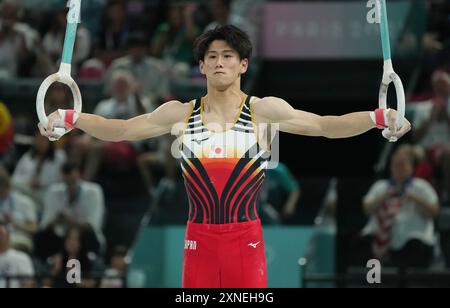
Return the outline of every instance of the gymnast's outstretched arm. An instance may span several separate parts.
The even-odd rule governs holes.
[[[387,138],[394,136],[400,138],[412,129],[409,121],[405,119],[404,125],[400,128],[397,128],[396,119],[397,112],[392,109],[382,110],[378,110],[374,112],[357,112],[339,116],[322,116],[295,109],[283,99],[272,97],[267,97],[259,100],[255,100],[252,105],[256,123],[276,123],[280,125],[280,130],[284,132],[301,135],[319,137],[324,137],[332,139],[345,138],[356,136],[364,133],[374,128],[389,128],[390,132]]]
[[[178,101],[171,101],[162,105],[157,109],[151,113],[143,115],[127,120],[106,119],[96,115],[84,113],[78,114],[72,110],[62,110],[56,111],[49,116],[48,126],[45,128],[39,125],[41,134],[47,137],[55,137],[53,131],[53,127],[65,127],[70,129],[75,127],[100,140],[113,142],[128,141],[136,141],[160,136],[171,132],[173,126],[179,123],[183,123],[193,108],[191,103],[184,104]],[[72,114],[68,115],[69,111]]]

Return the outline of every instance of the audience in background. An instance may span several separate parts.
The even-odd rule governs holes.
[[[0,165],[0,220],[7,224],[10,229],[10,241],[11,247],[25,252],[31,254],[33,250],[33,238],[34,234],[37,230],[38,223],[36,207],[33,201],[28,197],[18,192],[12,190],[9,174]]]
[[[148,49],[148,41],[143,32],[136,32],[129,35],[127,43],[128,50],[126,56],[114,60],[105,75],[105,84],[108,91],[112,84],[111,80],[117,70],[125,70],[131,73],[138,84],[136,90],[142,97],[146,97],[153,101],[157,101],[160,99],[169,95],[169,82],[167,72],[167,68],[162,60],[147,55]]]
[[[105,210],[103,190],[98,184],[84,181],[81,178],[80,169],[78,165],[70,162],[64,164],[61,170],[63,178],[63,182],[51,186],[46,193],[44,200],[45,206],[41,223],[41,230],[37,235],[35,240],[36,248],[35,254],[42,260],[62,249],[62,240],[67,231],[71,227],[76,226],[85,233],[86,237],[85,247],[90,251],[98,254],[104,251],[105,240],[102,230]]]
[[[437,71],[433,74],[432,81],[434,96],[430,101],[421,103],[420,112],[415,112],[415,118],[413,121],[415,128],[412,133],[415,141],[426,150],[428,158],[433,168],[435,177],[437,177],[437,187],[444,203],[450,202],[450,107],[450,75],[444,71]]]
[[[34,143],[30,150],[21,157],[13,173],[12,178],[13,186],[29,196],[37,203],[39,213],[43,205],[43,195],[48,187],[52,184],[57,183],[61,181],[60,169],[66,159],[66,155],[63,150],[56,148],[55,143],[51,142],[37,131],[36,130],[34,137]]]
[[[439,199],[433,187],[425,180],[413,177],[415,159],[412,147],[408,145],[403,145],[394,153],[391,163],[391,178],[377,181],[370,189],[363,201],[364,211],[371,218],[362,232],[363,240],[362,242],[366,250],[365,258],[361,259],[363,263],[375,258],[382,261],[386,265],[391,265],[402,268],[415,267],[428,268],[433,257],[433,249],[436,242],[434,224],[434,220],[439,213]]]
[[[200,32],[195,23],[193,18],[193,14],[196,9],[196,5],[191,4],[175,3],[170,5],[167,21],[159,25],[153,38],[153,44],[152,53],[155,57],[160,58],[167,62],[169,66],[179,63],[194,64],[193,47],[193,43]]]
[[[76,226],[72,226],[67,230],[64,238],[63,247],[59,252],[51,257],[48,261],[52,278],[45,281],[45,286],[49,287],[64,288],[92,288],[96,286],[96,281],[92,275],[95,258],[87,249],[83,231],[82,229]],[[72,283],[67,279],[68,273],[74,266],[78,266],[81,271],[79,278],[82,279],[80,283]],[[70,264],[69,261],[74,261],[79,262],[78,265]]]
[[[34,287],[34,283],[33,279],[34,273],[34,267],[31,258],[26,254],[10,247],[10,233],[7,226],[4,222],[0,221],[0,288],[21,288]],[[13,277],[10,279],[5,277]]]

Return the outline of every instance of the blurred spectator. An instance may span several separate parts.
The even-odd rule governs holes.
[[[449,74],[443,71],[437,71],[433,74],[432,83],[435,96],[429,101],[422,103],[422,107],[421,112],[416,112],[415,117],[413,121],[414,125],[413,136],[414,140],[426,150],[429,158],[434,168],[435,175],[442,178],[438,186],[444,202],[449,202],[450,180],[450,78]]]
[[[45,196],[45,206],[41,223],[41,230],[36,236],[35,242],[36,246],[36,253],[42,260],[50,255],[55,253],[61,248],[63,236],[71,226],[76,226],[82,228],[86,235],[86,245],[88,250],[97,253],[103,250],[105,242],[104,236],[102,231],[105,207],[104,204],[104,197],[102,189],[98,184],[88,182],[81,180],[79,165],[69,162],[62,166],[63,183],[56,184],[50,187]]]
[[[0,221],[0,288],[27,288],[35,286],[33,280],[31,279],[34,275],[34,269],[32,261],[30,257],[24,253],[10,248],[10,236],[8,228],[5,223]],[[16,277],[22,279],[11,279],[7,280],[3,277]],[[30,279],[26,279],[26,277],[30,277]]]
[[[298,183],[285,164],[280,162],[277,168],[273,169],[268,169],[266,175],[266,181],[260,193],[261,211],[263,223],[279,223],[286,222],[294,216],[300,196],[300,189]]]
[[[437,53],[435,61],[437,65],[442,65],[450,59],[449,54],[448,45],[450,37],[450,4],[448,1],[436,0],[428,0],[428,12],[429,16],[428,19],[427,32],[424,36],[424,48],[430,53]],[[450,66],[450,63],[446,64]]]
[[[42,42],[44,51],[51,57],[54,62],[59,64],[62,54],[66,30],[67,20],[67,9],[55,11],[51,28],[45,35]],[[80,24],[77,29],[77,33],[73,55],[73,64],[75,68],[79,67],[83,61],[87,59],[91,51],[91,37],[89,31]]]
[[[425,2],[427,19],[427,29],[423,36],[422,41],[424,55],[422,63],[416,66],[421,68],[419,80],[416,84],[416,91],[419,95],[423,94],[427,95],[430,91],[430,85],[428,81],[435,70],[441,68],[450,71],[450,2],[443,0],[427,0]]]
[[[136,81],[130,73],[124,70],[116,70],[111,79],[111,87],[112,97],[103,101],[99,102],[93,113],[105,118],[122,119],[130,119],[137,116],[149,113],[155,109],[148,99],[140,97],[137,92]],[[115,169],[127,169],[131,166],[136,165],[138,153],[144,151],[147,146],[152,147],[156,141],[147,140],[143,141],[114,143],[95,140],[91,143],[84,174],[84,178],[88,180],[95,178],[102,162]]]
[[[114,1],[109,1],[104,11],[101,21],[101,28],[96,46],[95,57],[101,59],[101,60],[107,68],[115,58],[121,57],[125,53],[128,40],[129,32],[126,19],[126,6],[124,1],[112,0]]]
[[[104,11],[108,0],[90,0],[88,1],[83,1],[81,7],[81,15],[83,19],[82,21],[84,25],[95,39],[100,31],[101,24],[99,22],[99,12]]]
[[[14,78],[18,76],[21,64],[28,57],[29,53],[25,35],[19,26],[18,19],[18,14],[19,6],[15,0],[5,0],[0,3],[0,55],[1,53],[0,62],[0,79],[5,78]]]
[[[128,55],[115,60],[111,65],[105,75],[105,83],[107,87],[107,90],[111,90],[112,78],[117,70],[125,70],[130,72],[138,83],[137,88],[138,93],[142,96],[148,98],[153,101],[157,101],[160,99],[169,95],[169,78],[167,74],[167,67],[161,60],[147,56],[147,47],[148,43],[146,37],[141,33],[134,33],[130,35],[127,43],[128,49]]]
[[[31,149],[21,157],[14,171],[12,178],[13,186],[31,197],[36,202],[38,206],[42,206],[42,202],[43,194],[50,185],[58,182],[61,180],[60,169],[66,158],[64,151],[55,148],[55,144],[51,142],[40,134],[37,130],[34,136],[34,143]]]
[[[363,242],[367,250],[366,259],[362,260],[364,264],[370,259],[376,258],[386,264],[403,268],[414,267],[428,267],[433,257],[433,248],[436,243],[434,225],[434,220],[439,212],[439,204],[437,194],[429,183],[421,179],[413,177],[414,163],[414,155],[411,146],[403,145],[394,154],[391,161],[391,178],[387,180],[380,180],[375,183],[364,198],[363,203],[366,214],[370,216],[370,220],[362,232],[364,237]]]
[[[196,4],[191,4],[175,3],[170,5],[167,21],[159,25],[154,35],[153,42],[153,47],[152,54],[156,57],[161,58],[170,64],[180,63],[194,64],[193,47],[193,43],[200,31],[195,24],[193,17],[193,14],[196,9]]]
[[[95,59],[90,59],[85,61],[81,66],[78,74],[80,79],[89,80],[101,80],[104,76],[105,71],[105,67],[103,63],[98,59],[93,58]]]
[[[103,117],[108,118],[127,119],[150,112],[154,110],[154,105],[146,98],[140,98],[137,92],[137,82],[130,72],[125,70],[117,70],[113,72],[111,79],[110,91],[111,97],[98,103],[94,111],[94,113]]]
[[[104,277],[101,282],[100,287],[103,288],[125,288],[125,283],[124,283],[126,275],[128,261],[127,263],[127,257],[128,251],[126,247],[118,246],[114,248],[112,255],[110,263],[110,267],[106,269],[104,273]]]
[[[13,192],[11,186],[10,178],[8,173],[0,167],[0,219],[9,225],[10,229],[10,238],[11,246],[16,249],[21,250],[28,253],[32,252],[33,245],[32,238],[37,229],[37,218],[36,207],[32,200],[18,192]]]
[[[49,284],[47,281],[47,286],[59,288],[79,288],[77,287],[91,288],[95,287],[96,282],[91,276],[93,270],[95,257],[89,251],[86,246],[83,230],[76,226],[71,226],[66,232],[64,239],[64,243],[63,247],[58,254],[56,254],[50,258],[51,274],[54,280]],[[71,269],[66,267],[70,260],[76,260],[80,262],[81,270],[81,281],[80,285],[74,284],[70,284],[67,280],[67,272]]]
[[[245,31],[249,35],[253,45],[256,50],[257,45],[258,47],[255,33],[255,29],[252,24],[248,21],[247,14],[241,15],[232,12],[232,8],[233,0],[210,0],[209,3],[211,12],[213,17],[213,21],[203,30],[206,32],[220,26],[223,26],[228,24],[233,25]],[[256,5],[253,2],[252,5]]]
[[[152,37],[154,32],[159,24],[165,19],[165,12],[167,8],[169,1],[163,0],[129,0],[127,3],[127,20],[129,27],[131,31],[140,31],[144,30],[148,37]]]

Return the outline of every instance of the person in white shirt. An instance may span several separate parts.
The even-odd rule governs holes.
[[[127,120],[153,111],[156,107],[146,98],[138,95],[136,80],[131,73],[125,70],[116,70],[111,77],[111,97],[98,103],[94,111],[94,114],[110,119],[122,119]],[[85,136],[85,140],[87,140],[88,150],[86,164],[83,174],[83,178],[87,180],[94,180],[100,170],[101,164],[107,165],[109,169],[113,169],[126,170],[136,165],[137,158],[139,154],[144,152],[149,148],[153,148],[157,147],[157,142],[148,140],[144,141],[126,142],[115,143],[98,141]]]
[[[364,211],[370,216],[370,220],[363,230],[362,235],[370,239],[372,257],[391,265],[401,267],[426,267],[431,263],[435,241],[434,219],[439,213],[439,203],[437,194],[431,185],[423,179],[413,177],[414,165],[414,155],[413,148],[409,145],[402,145],[394,154],[391,161],[391,179],[377,181],[371,188],[363,200]]]
[[[11,246],[16,249],[21,250],[28,253],[32,253],[33,243],[33,236],[37,229],[37,218],[36,207],[33,201],[26,196],[18,192],[13,192],[11,188],[11,184],[9,175],[6,170],[0,167],[0,220],[2,220],[10,226],[11,230]]]
[[[51,29],[44,35],[42,42],[42,46],[44,50],[51,58],[55,63],[59,63],[63,50],[66,26],[67,22],[67,13],[65,8],[56,11],[54,14]],[[88,29],[83,26],[85,25],[79,25],[76,36],[76,43],[73,55],[73,61],[75,70],[84,60],[88,59],[91,49],[91,35]]]
[[[54,143],[51,143],[47,138],[43,138],[39,133],[36,132],[33,147],[21,157],[13,173],[12,178],[13,187],[30,196],[37,204],[40,208],[42,205],[42,200],[45,190],[52,184],[59,182],[61,178],[60,170],[62,165],[66,159],[66,155],[64,151],[56,148]]]
[[[150,99],[152,101],[157,101],[168,96],[170,93],[169,69],[163,60],[146,55],[147,53],[147,46],[149,43],[144,34],[138,33],[131,33],[127,41],[127,55],[113,61],[106,72],[104,77],[105,85],[109,88],[112,84],[112,77],[117,70],[130,72],[137,82],[138,93],[143,97]]]
[[[31,279],[34,275],[34,268],[30,257],[24,253],[10,248],[10,239],[8,227],[4,222],[0,221],[0,288],[10,288],[33,287],[35,282]]]
[[[56,253],[61,250],[63,238],[70,226],[80,226],[87,235],[87,245],[88,250],[96,253],[101,253],[105,243],[103,232],[102,230],[105,206],[104,205],[104,196],[102,188],[97,184],[81,180],[79,165],[69,162],[63,165],[62,170],[64,182],[53,185],[49,188],[45,195],[45,206],[41,223],[41,230],[36,237],[37,255],[44,260],[48,257]]]
[[[421,103],[415,113],[415,117],[413,122],[415,127],[412,134],[413,140],[425,149],[434,168],[435,175],[441,178],[438,182],[439,191],[444,202],[450,202],[450,76],[447,72],[438,70],[432,75],[432,83],[435,96],[431,100]]]

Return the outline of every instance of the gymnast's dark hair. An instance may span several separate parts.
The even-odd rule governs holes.
[[[250,59],[253,49],[252,44],[249,37],[247,33],[236,27],[231,25],[227,25],[225,26],[217,27],[214,29],[206,32],[197,38],[194,44],[194,55],[197,61],[203,61],[206,53],[212,42],[216,40],[221,40],[226,41],[229,46],[233,49],[236,50],[239,55],[241,60],[246,59]]]

